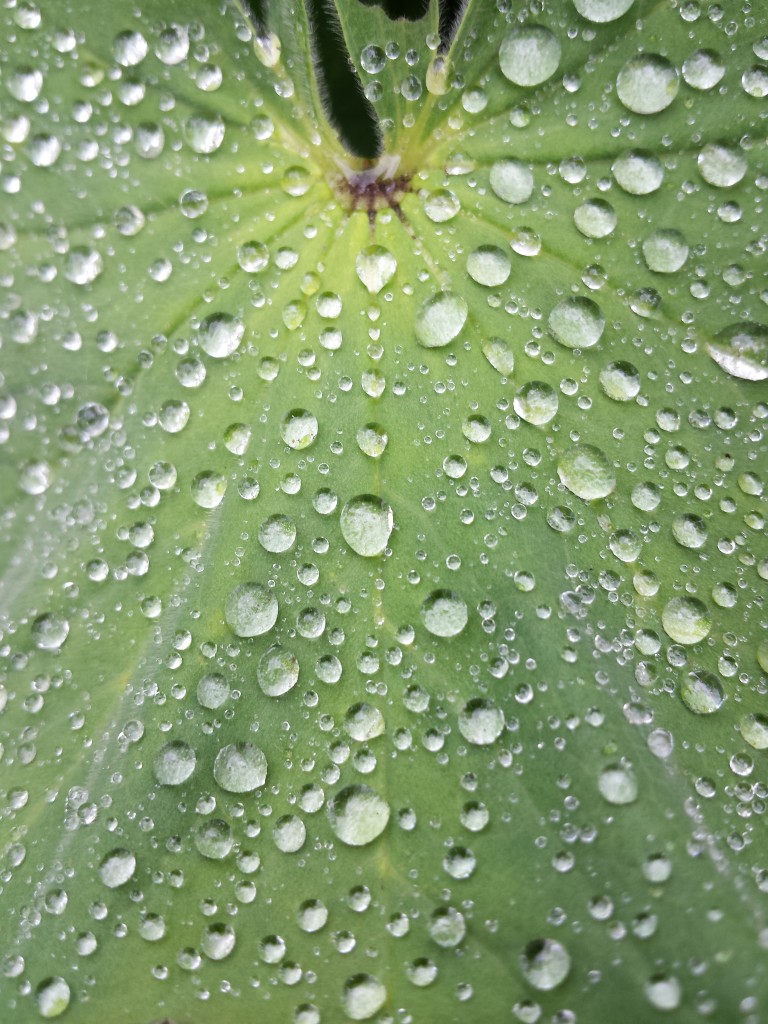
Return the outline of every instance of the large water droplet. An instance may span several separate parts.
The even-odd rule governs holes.
[[[719,710],[725,699],[724,691],[717,677],[708,672],[700,670],[690,673],[682,685],[681,694],[683,702],[688,709],[696,714],[711,714]]]
[[[217,922],[207,926],[203,932],[201,940],[201,950],[211,960],[219,961],[229,956],[235,947],[236,937],[234,929],[230,924]]]
[[[462,632],[468,622],[468,609],[466,603],[460,595],[450,590],[440,589],[432,592],[422,604],[421,615],[427,630],[436,637],[453,637]]]
[[[550,313],[548,323],[553,336],[564,346],[573,349],[580,349],[592,347],[600,340],[605,326],[605,319],[599,306],[591,299],[584,297],[571,297],[558,303]]]
[[[302,450],[310,446],[316,439],[319,430],[317,418],[310,412],[304,409],[294,409],[286,415],[281,424],[280,430],[281,436],[286,445],[295,450]]]
[[[632,6],[635,0],[573,0],[575,9],[583,17],[595,23],[606,23],[616,20],[627,12]]]
[[[31,627],[32,640],[38,649],[48,651],[56,651],[60,649],[69,635],[69,622],[62,617],[49,613],[44,613],[34,620]]]
[[[665,631],[671,639],[680,644],[689,645],[695,644],[706,638],[711,629],[711,621],[706,605],[698,599],[687,597],[674,597],[666,605],[662,614],[662,624]]]
[[[700,174],[707,183],[720,188],[728,188],[732,187],[742,180],[746,173],[748,165],[745,156],[736,149],[717,144],[708,144],[703,147],[698,156],[697,161]]]
[[[377,295],[393,277],[397,268],[397,262],[392,253],[381,245],[371,245],[359,253],[356,259],[356,270],[358,277],[371,295]]]
[[[240,742],[222,747],[215,758],[213,773],[215,781],[229,793],[246,793],[262,787],[266,781],[268,768],[267,760],[262,750],[250,742]]]
[[[133,877],[136,869],[136,858],[132,852],[123,848],[116,848],[109,852],[102,860],[99,867],[99,874],[102,882],[109,888],[116,888],[125,884]]]
[[[276,623],[278,612],[278,602],[273,593],[265,586],[255,583],[246,583],[234,587],[227,597],[225,608],[226,622],[236,635],[242,637],[253,637],[269,631]]]
[[[503,711],[492,701],[486,698],[474,698],[466,703],[459,714],[458,723],[460,733],[469,743],[479,746],[489,745],[495,742],[501,734],[505,726],[505,719]]]
[[[616,479],[612,465],[603,452],[597,446],[585,445],[574,445],[563,453],[558,463],[558,474],[563,484],[574,494],[586,500],[597,500],[607,497],[615,489]]]
[[[556,393],[551,386],[541,381],[530,381],[519,389],[513,400],[513,406],[515,411],[520,418],[533,425],[542,425],[547,423],[554,417],[558,410],[559,401]]]
[[[532,941],[526,947],[520,959],[522,972],[527,981],[539,991],[548,991],[554,989],[564,981],[570,972],[571,958],[567,950],[559,941],[545,938]]]
[[[603,769],[600,773],[598,780],[598,787],[599,791],[606,801],[615,805],[623,805],[633,803],[638,797],[638,784],[634,773],[628,766],[621,764],[612,764]]]
[[[725,372],[734,377],[752,381],[765,380],[768,376],[768,327],[759,323],[746,321],[728,327],[718,332],[713,342],[707,343],[707,351],[712,358]]]
[[[260,658],[257,668],[257,681],[263,692],[269,696],[276,697],[288,692],[298,681],[300,669],[298,660],[294,654],[280,645],[273,645]]]
[[[659,160],[650,152],[643,150],[631,150],[618,157],[614,162],[611,169],[616,181],[623,190],[633,195],[646,195],[655,191],[661,186],[664,176],[664,170]]]
[[[673,229],[661,229],[645,239],[642,244],[643,257],[649,269],[657,273],[673,273],[681,269],[687,260],[689,249],[684,237],[680,232]]]
[[[196,763],[196,755],[194,749],[182,741],[171,741],[159,749],[154,760],[154,771],[157,781],[163,785],[174,786],[182,784],[193,774]]]
[[[532,194],[534,186],[533,174],[526,165],[517,160],[505,159],[494,162],[491,168],[489,178],[492,190],[499,198],[511,204],[522,204],[529,200]]]
[[[369,974],[360,973],[351,977],[344,984],[343,999],[344,1012],[350,1020],[359,1021],[368,1020],[375,1016],[385,1003],[387,996],[387,991],[384,985],[375,977]]]
[[[423,346],[428,348],[445,346],[458,336],[465,324],[468,313],[468,305],[462,297],[452,291],[441,291],[434,294],[423,303],[416,316],[415,323],[415,331],[418,342]]]
[[[201,323],[198,332],[198,340],[201,346],[207,354],[214,358],[224,358],[233,354],[239,347],[245,332],[244,323],[227,313],[221,312],[208,315]]]
[[[389,505],[381,499],[372,495],[360,495],[347,502],[342,509],[340,516],[340,528],[345,541],[357,554],[366,557],[373,557],[384,552],[393,529],[393,512]]]
[[[538,25],[527,25],[513,30],[502,42],[499,52],[499,63],[503,74],[516,85],[531,87],[543,83],[553,75],[558,67],[561,55],[561,48],[558,39],[548,28]]]
[[[643,53],[629,60],[620,71],[617,78],[617,93],[622,103],[633,112],[646,115],[660,112],[670,105],[676,96],[679,88],[679,76],[675,67],[665,58],[657,54]]]
[[[476,283],[488,287],[496,287],[502,285],[508,280],[511,269],[511,261],[509,257],[501,248],[491,245],[483,245],[471,252],[467,259],[467,271],[469,275]]]
[[[59,1017],[68,1007],[71,1000],[71,993],[69,985],[63,977],[54,976],[43,980],[37,987],[35,991],[35,1001],[39,1012],[42,1017],[48,1019]]]
[[[388,803],[374,790],[366,785],[357,784],[344,788],[328,803],[328,814],[331,826],[335,834],[341,841],[350,846],[363,846],[375,840],[386,828],[391,813]]]

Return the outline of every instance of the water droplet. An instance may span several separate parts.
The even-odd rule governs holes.
[[[265,694],[272,697],[280,696],[292,689],[298,680],[300,669],[298,660],[294,654],[280,645],[273,645],[260,658],[257,668],[257,680],[260,687]]]
[[[495,161],[491,168],[489,178],[491,188],[496,195],[505,202],[512,204],[522,204],[529,200],[532,194],[534,186],[534,179],[531,170],[524,164],[519,161],[510,159]]]
[[[550,313],[548,323],[550,330],[556,339],[567,348],[580,349],[592,347],[600,340],[605,326],[605,319],[599,306],[591,299],[584,297],[571,297],[558,303]]]
[[[219,149],[223,142],[225,133],[225,124],[223,119],[220,115],[194,114],[189,117],[185,125],[185,137],[191,149],[196,153],[204,155],[210,154]]]
[[[513,403],[514,410],[520,418],[533,425],[542,425],[548,423],[557,414],[559,402],[556,392],[547,384],[541,381],[530,381],[519,389],[514,398]]]
[[[672,640],[680,644],[689,645],[696,644],[707,637],[711,628],[711,622],[706,605],[698,599],[687,597],[674,597],[666,605],[662,614],[662,625],[665,631]]]
[[[356,439],[358,446],[363,453],[371,458],[379,458],[385,451],[389,440],[387,431],[379,423],[371,422],[358,429],[356,435]]]
[[[276,514],[265,519],[259,527],[258,536],[259,542],[266,552],[273,553],[282,553],[291,549],[295,542],[297,534],[295,523],[288,515]]]
[[[236,937],[234,929],[230,924],[220,923],[213,923],[204,929],[201,940],[201,950],[211,960],[219,961],[229,956],[235,947]]]
[[[558,67],[561,55],[561,48],[557,37],[546,27],[538,25],[527,25],[513,30],[502,42],[499,52],[499,63],[503,74],[516,85],[531,87],[543,83],[553,75]]]
[[[632,6],[635,0],[574,0],[574,6],[578,13],[586,19],[596,23],[607,23],[615,20],[624,15]]]
[[[659,160],[650,152],[643,150],[631,150],[618,157],[614,162],[611,169],[615,179],[619,186],[626,192],[633,195],[645,195],[650,194],[659,189],[664,179],[664,170]]]
[[[492,744],[498,739],[505,727],[505,719],[503,711],[492,701],[486,698],[474,698],[466,703],[459,714],[458,725],[461,735],[471,744],[481,746]]]
[[[673,229],[662,229],[654,233],[644,240],[642,244],[643,255],[647,266],[652,271],[658,273],[674,273],[683,267],[688,257],[689,249],[684,237],[680,232]]]
[[[212,314],[206,317],[199,326],[198,339],[199,343],[206,353],[214,358],[225,358],[234,353],[239,347],[243,337],[245,328],[242,322],[229,314],[221,312]]]
[[[360,280],[371,295],[376,295],[386,286],[393,277],[397,268],[397,261],[390,251],[380,245],[371,245],[359,253],[356,259],[356,271]]]
[[[640,373],[633,364],[623,361],[617,361],[609,364],[600,371],[599,380],[604,393],[612,400],[623,402],[633,400],[640,392]]]
[[[285,815],[278,819],[272,831],[273,840],[280,851],[286,853],[298,852],[304,845],[307,833],[305,825],[301,818],[295,815]]]
[[[682,999],[682,989],[677,978],[667,975],[655,975],[645,985],[645,994],[649,1002],[657,1009],[664,1011],[676,1010],[680,1006]]]
[[[503,376],[510,377],[514,369],[514,354],[510,346],[502,338],[492,337],[487,339],[483,339],[481,343],[483,354],[493,368]]]
[[[628,767],[622,764],[612,764],[602,770],[598,779],[598,788],[600,793],[608,803],[615,805],[624,805],[636,802],[638,795],[638,784],[634,772]]]
[[[697,162],[700,174],[707,183],[720,188],[729,188],[739,183],[746,174],[748,165],[745,157],[738,150],[717,144],[707,144],[702,149],[697,158]]]
[[[707,529],[704,520],[700,517],[691,513],[678,515],[672,522],[672,532],[675,539],[681,546],[691,549],[698,549],[706,543],[707,537]]]
[[[620,71],[617,77],[617,94],[623,105],[636,114],[654,114],[666,109],[676,97],[679,86],[679,77],[677,69],[665,58],[657,54],[643,53],[629,60]]]
[[[48,1019],[58,1017],[68,1008],[71,1000],[71,993],[69,984],[62,977],[54,976],[43,980],[37,987],[35,991],[35,1001],[39,1012],[42,1017]]]
[[[109,852],[102,860],[99,867],[99,874],[102,882],[109,888],[116,888],[125,884],[133,877],[136,869],[136,858],[132,852],[123,848],[116,848]]]
[[[577,208],[574,213],[574,222],[578,230],[588,238],[605,238],[613,232],[617,223],[617,215],[612,205],[605,200],[599,199],[588,199]]]
[[[308,447],[316,440],[319,428],[317,418],[310,412],[304,409],[294,409],[285,416],[281,424],[280,430],[281,436],[286,445],[295,450],[302,450]]]
[[[739,723],[739,730],[745,742],[755,749],[760,750],[768,749],[768,719],[765,715],[757,713],[751,713],[743,716]]]
[[[215,759],[213,773],[215,780],[221,788],[231,793],[248,793],[265,785],[268,769],[267,760],[262,750],[249,742],[239,742],[221,747]]]
[[[211,710],[216,710],[226,702],[230,694],[230,685],[219,673],[210,673],[205,675],[199,680],[196,693],[200,705]]]
[[[730,326],[718,332],[713,342],[707,343],[707,351],[712,358],[725,372],[734,377],[752,381],[765,380],[768,376],[768,327],[762,324],[748,321]]]
[[[246,272],[254,274],[263,271],[269,265],[269,251],[266,245],[259,241],[251,240],[238,247],[237,254],[238,265]]]
[[[278,602],[273,593],[265,587],[256,583],[246,583],[234,587],[227,597],[225,608],[225,617],[228,625],[238,637],[253,637],[269,631],[276,623],[278,612]]]
[[[311,899],[304,902],[300,907],[297,916],[297,921],[301,929],[309,934],[314,933],[322,929],[327,922],[329,916],[327,908],[320,900]]]
[[[571,958],[566,948],[556,940],[541,938],[528,943],[520,959],[522,972],[527,982],[540,991],[549,991],[560,985],[570,973]]]
[[[195,832],[194,837],[195,847],[200,854],[208,859],[217,860],[222,860],[230,853],[234,845],[234,840],[230,825],[222,819],[211,819],[201,823]]]
[[[421,613],[422,619],[428,631],[436,637],[453,637],[462,632],[468,621],[468,607],[460,595],[450,590],[440,589],[432,592],[422,604]]]
[[[460,944],[466,933],[466,925],[464,917],[461,912],[449,906],[436,909],[431,916],[428,925],[429,934],[433,941],[443,948],[453,948]]]
[[[386,1001],[387,991],[384,985],[375,977],[369,974],[362,973],[350,977],[345,983],[343,993],[343,1005],[345,1014],[350,1020],[359,1021],[369,1020],[377,1014]]]
[[[575,445],[564,452],[558,463],[558,474],[563,484],[575,495],[585,500],[596,500],[604,498],[613,492],[616,482],[614,471],[610,462],[600,449],[591,445]]]
[[[385,730],[385,720],[379,709],[367,703],[363,702],[354,705],[349,708],[345,716],[344,727],[348,735],[353,739],[359,742],[367,742],[383,734]]]
[[[357,784],[342,789],[328,804],[328,814],[332,830],[341,841],[350,846],[363,846],[375,840],[386,828],[391,813],[389,805],[376,791],[365,785]]]
[[[418,342],[423,346],[428,348],[445,346],[458,336],[465,324],[468,313],[468,306],[465,300],[455,292],[441,291],[434,294],[423,303],[416,316],[415,323],[415,331]]]
[[[714,88],[721,80],[725,73],[725,66],[719,54],[709,49],[700,49],[693,53],[683,64],[683,77],[686,83],[693,88],[700,90],[706,90]]]
[[[508,280],[511,270],[511,260],[501,248],[491,245],[483,245],[471,252],[467,259],[467,271],[469,275],[476,283],[488,287],[496,287],[502,285]]]
[[[68,620],[50,613],[46,613],[41,615],[33,621],[31,628],[32,641],[39,650],[52,651],[58,651],[68,638],[70,628]]]
[[[451,190],[443,188],[434,190],[426,194],[424,198],[424,211],[427,217],[435,223],[442,223],[453,219],[459,212],[461,208],[460,200]]]
[[[157,781],[162,785],[175,786],[184,783],[194,772],[196,764],[196,755],[194,749],[182,741],[172,741],[165,744],[157,753],[154,760],[154,771]]]
[[[227,480],[222,474],[211,471],[204,471],[195,476],[191,485],[191,494],[194,502],[202,508],[211,510],[219,506],[225,494],[227,487]]]
[[[347,502],[342,509],[340,516],[340,528],[345,541],[357,554],[366,557],[372,557],[382,554],[385,550],[394,526],[393,513],[389,505],[381,499],[372,495],[360,495]]]

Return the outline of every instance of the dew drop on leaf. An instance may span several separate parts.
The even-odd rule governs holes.
[[[638,784],[634,772],[628,767],[622,764],[612,764],[602,770],[598,779],[598,790],[608,803],[615,805],[623,805],[635,802],[638,796]]]
[[[510,159],[496,161],[491,168],[489,178],[492,190],[502,200],[511,204],[521,204],[527,202],[533,193],[534,182],[533,174],[527,166],[519,161]]]
[[[549,991],[560,985],[570,973],[571,957],[564,945],[555,940],[543,938],[529,942],[520,958],[522,973],[528,983],[538,991]]]
[[[355,266],[358,277],[371,295],[376,295],[392,280],[397,268],[397,261],[390,251],[380,245],[371,245],[360,252],[356,258]]]
[[[343,994],[343,1009],[348,1019],[355,1021],[365,1021],[374,1017],[386,1002],[387,994],[386,988],[375,976],[365,973],[360,973],[349,978],[344,985]]]
[[[213,777],[220,787],[230,793],[247,793],[264,786],[267,776],[267,759],[260,748],[249,742],[240,742],[223,746],[216,755],[213,768]]]
[[[304,409],[294,409],[286,415],[281,424],[280,430],[281,436],[286,445],[295,450],[302,450],[307,448],[316,440],[319,427],[317,418],[310,412]]]
[[[556,339],[567,348],[580,349],[592,347],[600,340],[605,326],[605,318],[600,308],[594,300],[584,297],[571,297],[560,302],[551,310],[548,322],[550,330]]]
[[[667,108],[676,97],[679,86],[679,76],[675,67],[665,58],[657,54],[643,53],[631,59],[621,69],[617,78],[617,93],[622,103],[632,112],[645,115],[657,113]]]
[[[616,487],[616,477],[612,466],[602,450],[592,445],[583,444],[573,446],[564,452],[558,461],[558,474],[562,482],[573,494],[587,501],[602,499],[611,494]]]
[[[272,592],[263,585],[255,583],[244,583],[233,588],[226,599],[225,614],[227,624],[238,637],[253,637],[269,631],[276,623],[278,612],[278,601]]]
[[[502,72],[510,81],[519,86],[530,87],[538,85],[548,80],[557,70],[561,56],[561,48],[557,37],[546,27],[539,25],[527,25],[513,30],[502,42],[499,52],[499,61]]]
[[[111,889],[124,885],[133,877],[136,869],[136,858],[132,852],[124,848],[116,848],[109,852],[102,860],[99,866],[99,875],[104,885]]]
[[[662,615],[662,626],[669,637],[676,642],[685,645],[690,645],[698,643],[707,637],[711,629],[711,621],[706,605],[698,599],[690,597],[674,597],[664,607]]]
[[[182,784],[189,779],[195,770],[196,762],[196,755],[194,749],[185,742],[178,740],[166,743],[156,754],[153,767],[156,779],[161,785],[174,786]]]
[[[365,557],[372,557],[382,554],[385,550],[394,526],[393,513],[389,505],[381,499],[373,495],[360,495],[347,502],[342,509],[340,516],[340,528],[345,541],[354,552]]]
[[[50,1019],[60,1016],[69,1006],[71,999],[71,993],[70,986],[64,978],[57,976],[44,979],[35,989],[35,1001],[38,1011],[43,1018]]]
[[[484,746],[492,744],[499,738],[505,726],[505,720],[503,712],[494,702],[487,698],[473,698],[464,705],[458,716],[458,726],[461,734],[471,745]]]
[[[729,375],[743,380],[758,381],[768,379],[768,327],[760,323],[744,322],[726,328],[720,331],[712,342],[707,343],[707,351],[714,361]]]
[[[418,343],[427,348],[441,347],[448,344],[458,336],[465,324],[468,314],[468,303],[455,292],[441,291],[434,294],[423,303],[416,316],[414,328]]]
[[[386,829],[391,813],[388,803],[373,789],[366,785],[358,784],[344,788],[334,796],[328,805],[328,817],[333,832],[342,842],[349,846],[362,846],[374,841]]]
[[[421,610],[422,619],[426,628],[433,636],[446,638],[455,636],[462,632],[468,621],[468,609],[465,601],[456,592],[446,589],[440,589],[432,592],[423,603]]]

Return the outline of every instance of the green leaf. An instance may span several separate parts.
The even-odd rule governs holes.
[[[344,0],[325,11],[380,122],[381,156],[369,161],[348,154],[332,129],[313,4],[273,2],[265,26],[232,3],[113,5],[8,3],[2,13],[2,495],[2,881],[2,1019],[151,1022],[384,1022],[760,1021],[766,1000],[766,793],[765,436],[768,348],[763,283],[766,158],[759,120],[765,95],[768,22],[762,11],[614,0],[503,8],[472,0],[442,43],[436,4],[421,21],[389,21],[379,9]]]

